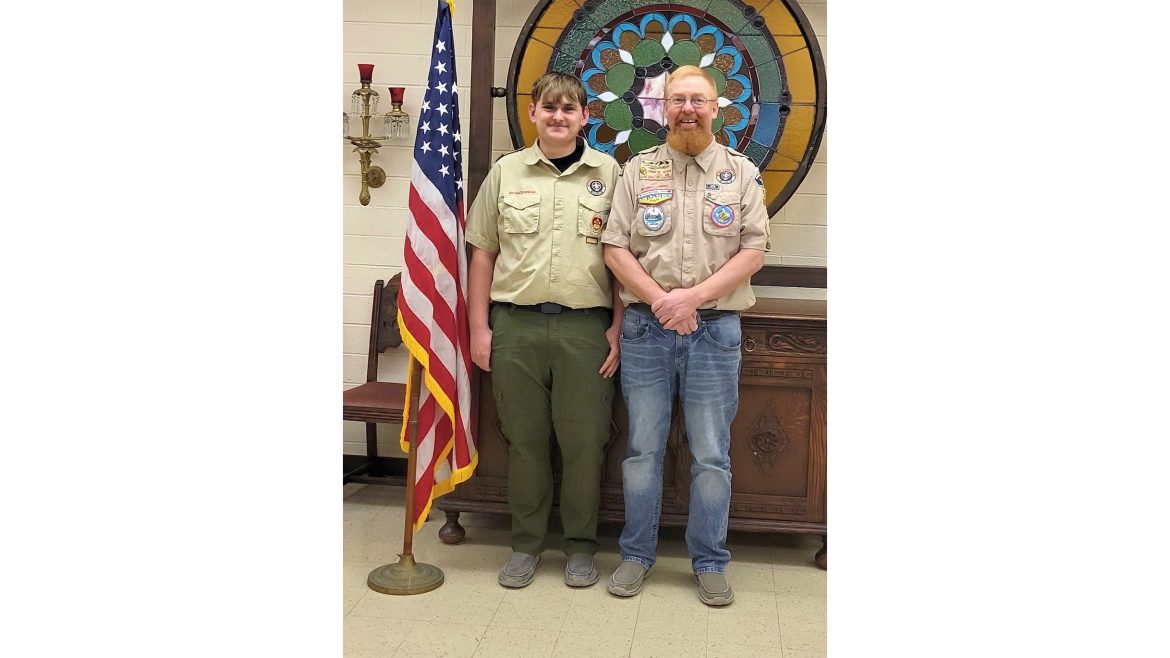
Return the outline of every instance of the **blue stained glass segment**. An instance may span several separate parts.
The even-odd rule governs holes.
[[[779,104],[773,103],[762,103],[758,105],[759,110],[755,127],[752,139],[765,144],[774,144],[777,137],[780,124]]]

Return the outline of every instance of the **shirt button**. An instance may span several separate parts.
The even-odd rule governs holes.
[[[683,271],[688,273],[692,270],[688,267],[685,267]]]
[[[694,182],[690,182],[689,184],[688,182],[688,187],[694,188],[695,185]]]
[[[691,244],[692,242],[692,240],[690,239],[686,239],[685,242],[687,244]]]
[[[693,214],[693,209],[689,209],[689,207],[686,212],[688,213],[686,214]]]

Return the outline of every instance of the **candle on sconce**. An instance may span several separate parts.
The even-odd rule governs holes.
[[[389,87],[391,102],[401,104],[403,101],[404,91],[405,87]]]
[[[374,66],[373,64],[358,64],[360,75],[360,81],[363,83],[370,83],[372,80],[372,73]]]

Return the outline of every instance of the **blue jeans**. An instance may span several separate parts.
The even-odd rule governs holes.
[[[663,461],[670,427],[673,397],[680,395],[687,441],[694,460],[691,467],[690,501],[686,539],[694,573],[723,572],[731,557],[725,546],[731,493],[730,448],[730,425],[737,412],[740,363],[741,328],[739,315],[729,314],[710,320],[700,319],[697,331],[685,336],[663,328],[653,315],[637,308],[625,309],[621,338],[621,386],[629,417],[628,451],[622,467],[626,521],[619,543],[623,560],[637,562],[648,569],[655,563],[661,507]]]

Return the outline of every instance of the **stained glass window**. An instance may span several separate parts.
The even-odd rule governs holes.
[[[509,73],[508,112],[511,139],[517,147],[535,142],[535,127],[526,119],[532,85],[544,72],[557,71],[578,75],[587,90],[590,117],[583,132],[590,144],[624,162],[633,154],[665,141],[666,129],[662,96],[667,73],[687,63],[701,67],[716,80],[719,110],[711,128],[717,141],[747,155],[761,169],[771,215],[778,211],[803,179],[819,147],[825,120],[825,81],[823,60],[810,24],[794,0],[677,0],[669,3],[633,0],[540,0],[528,19],[514,52]]]

